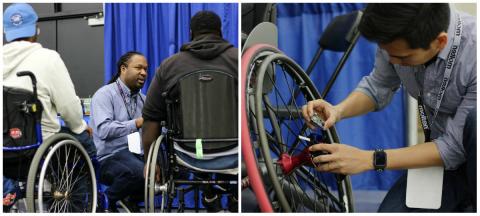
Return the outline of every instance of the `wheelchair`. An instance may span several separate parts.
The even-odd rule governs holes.
[[[357,28],[363,12],[357,11],[349,14],[338,16],[328,26],[319,41],[320,46],[306,72],[293,60],[277,48],[275,40],[262,34],[272,34],[266,30],[271,29],[276,35],[276,28],[273,24],[263,23],[258,25],[259,29],[254,29],[248,38],[242,54],[242,103],[241,110],[242,132],[242,157],[246,170],[242,174],[242,189],[252,188],[262,212],[354,212],[352,188],[349,176],[338,174],[320,172],[315,169],[315,165],[312,161],[314,154],[308,151],[308,147],[317,143],[340,143],[335,127],[326,130],[322,129],[310,129],[304,121],[300,108],[309,101],[324,98],[329,91],[360,35]],[[324,49],[344,53],[322,94],[316,88],[309,76]]]
[[[95,212],[97,204],[97,186],[94,167],[90,158],[83,146],[71,135],[63,133],[54,134],[43,142],[40,124],[43,107],[37,96],[36,78],[32,72],[28,71],[17,72],[17,76],[29,76],[32,82],[33,92],[19,88],[3,87],[3,112],[4,116],[3,123],[3,176],[26,185],[26,188],[21,189],[19,197],[25,197],[26,208],[28,212]]]
[[[199,192],[226,195],[233,199],[238,200],[238,173],[237,98],[237,77],[221,71],[209,70],[201,70],[189,73],[179,78],[171,88],[162,94],[167,103],[167,120],[162,123],[162,134],[151,146],[149,150],[146,163],[147,167],[145,183],[145,206],[146,212],[170,212],[177,207],[177,212],[183,212],[188,209],[186,205],[185,195],[189,190],[193,192],[194,209],[197,213],[200,209],[199,198]],[[213,158],[215,167],[204,164],[209,155],[226,155]],[[227,167],[221,165],[227,163],[231,163],[235,162]],[[218,158],[223,158],[222,162],[218,162]]]

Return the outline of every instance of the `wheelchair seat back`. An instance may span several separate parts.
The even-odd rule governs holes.
[[[198,70],[179,78],[173,87],[168,93],[169,100],[167,100],[168,128],[174,130],[174,139],[182,148],[195,153],[197,139],[202,139],[202,144],[203,152],[208,153],[222,152],[238,146],[237,123],[237,78],[233,75],[225,72],[212,70]]]
[[[37,144],[38,140],[36,128],[36,124],[40,122],[42,110],[43,110],[40,102],[35,97],[31,91],[23,89],[3,86],[3,145],[4,149],[3,153],[4,175],[10,178],[19,179],[24,179],[28,175],[29,165],[37,149],[21,149],[24,147]],[[7,146],[9,150],[5,150]]]

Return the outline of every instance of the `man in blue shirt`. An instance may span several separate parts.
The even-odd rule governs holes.
[[[130,203],[143,198],[143,191],[144,181],[143,172],[144,164],[142,156],[129,151],[129,146],[134,145],[140,146],[139,134],[138,133],[143,124],[142,110],[146,96],[139,91],[143,86],[147,76],[147,61],[143,54],[136,52],[128,52],[120,58],[117,64],[117,73],[113,78],[108,85],[102,87],[93,95],[91,106],[91,119],[90,124],[93,129],[93,135],[95,144],[97,148],[97,153],[100,164],[100,181],[110,186],[106,191],[107,196],[109,200],[109,212],[119,212],[116,208],[116,202],[130,196]],[[138,143],[129,143],[128,136],[135,136],[136,134]],[[131,210],[138,211],[138,207],[133,205]]]
[[[418,99],[420,114],[426,137],[425,143],[398,149],[367,151],[358,149],[348,145],[338,144],[333,145],[317,144],[312,147],[310,151],[326,151],[332,154],[315,157],[314,161],[321,164],[317,170],[348,174],[353,174],[369,170],[402,169],[441,166],[445,167],[441,208],[434,211],[462,211],[465,205],[471,205],[476,212],[476,76],[476,22],[474,17],[451,10],[448,4],[369,4],[365,10],[359,29],[363,36],[379,45],[374,68],[370,75],[363,78],[356,89],[341,103],[334,106],[323,100],[312,101],[303,107],[303,114],[308,123],[315,112],[319,113],[326,120],[325,127],[329,128],[339,120],[380,110],[389,104],[394,94],[402,83],[410,95]],[[380,207],[379,211],[395,212],[427,210],[409,208],[405,205],[406,183],[406,176],[402,176],[389,192]]]

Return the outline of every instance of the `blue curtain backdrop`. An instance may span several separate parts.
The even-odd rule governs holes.
[[[318,42],[324,30],[333,17],[364,8],[366,4],[341,3],[325,4],[277,4],[277,21],[279,36],[279,48],[306,69],[313,58],[315,53],[319,46]],[[341,121],[336,126],[342,143],[352,145],[364,149],[372,150],[378,148],[398,148],[406,145],[405,114],[403,92],[399,90],[389,106],[380,112],[371,113],[361,117],[357,117]],[[326,100],[334,104],[341,102],[355,88],[362,77],[369,74],[374,66],[374,57],[377,46],[361,37],[358,41],[350,56],[332,88],[327,96]],[[351,176],[354,189],[388,190],[401,173],[397,171],[388,171],[381,173],[371,171]],[[343,53],[324,51],[310,76],[321,93]]]
[[[189,31],[190,19],[195,13],[201,10],[209,10],[218,14],[221,18],[222,24],[223,37],[238,48],[238,4],[234,3],[142,3],[107,3],[105,6],[105,31],[104,35],[105,57],[105,68],[104,83],[106,84],[116,72],[116,63],[120,56],[126,52],[132,50],[139,51],[145,55],[149,64],[147,81],[141,92],[146,93],[148,87],[154,76],[155,70],[160,64],[165,59],[179,51],[182,44],[190,41]]]
[[[220,16],[222,23],[222,29],[223,37],[238,48],[238,4],[234,3],[142,3],[107,3],[105,6],[105,31],[104,35],[105,57],[105,66],[104,83],[106,84],[116,73],[116,63],[122,54],[128,51],[134,50],[143,53],[146,57],[149,65],[147,81],[141,92],[146,93],[151,81],[154,76],[156,68],[160,65],[163,60],[176,53],[179,52],[181,45],[190,41],[189,29],[191,17],[197,12],[201,10],[209,10],[215,12]],[[194,207],[193,198],[193,193],[187,193],[185,196],[186,205],[189,209]],[[226,204],[226,197],[223,197],[222,203]],[[178,202],[176,198],[173,205],[177,206]]]

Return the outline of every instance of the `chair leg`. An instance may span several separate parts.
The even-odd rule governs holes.
[[[180,188],[178,192],[179,202],[179,207],[178,212],[184,212],[185,205],[184,196],[184,190],[182,187],[181,190]]]
[[[194,196],[195,212],[197,212],[198,214],[199,210],[199,190],[198,186],[194,186]]]

